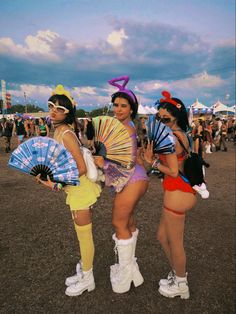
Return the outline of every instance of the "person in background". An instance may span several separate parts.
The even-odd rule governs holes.
[[[37,136],[49,136],[49,130],[48,125],[47,125],[45,120],[43,119],[45,118],[39,118],[39,121],[37,129]]]
[[[5,152],[8,153],[11,151],[11,141],[13,129],[13,124],[12,120],[10,120],[3,118],[2,127],[3,125],[3,131],[2,135],[5,139]]]
[[[95,152],[94,142],[94,138],[95,134],[93,125],[92,120],[92,118],[88,116],[86,120],[85,118],[85,134],[87,138],[87,147],[93,152]]]
[[[224,120],[220,128],[220,134],[219,132],[220,137],[219,144],[219,149],[217,150],[221,150],[221,145],[223,145],[223,151],[225,151],[226,153],[227,149],[226,143],[227,131],[227,120]]]
[[[15,119],[15,121],[13,127],[13,134],[17,135],[18,143],[19,146],[24,140],[27,135],[27,129],[28,131],[27,123],[25,123],[21,114],[16,114]]]
[[[30,132],[29,136],[31,137],[35,136],[35,123],[33,118],[32,117],[29,121],[29,134]]]

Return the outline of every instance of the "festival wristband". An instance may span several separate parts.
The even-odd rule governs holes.
[[[161,164],[159,160],[154,160],[153,164],[152,165],[153,170],[154,169],[158,169],[159,165]]]

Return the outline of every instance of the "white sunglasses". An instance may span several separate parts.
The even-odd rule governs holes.
[[[63,113],[64,114],[69,113],[69,110],[63,106],[58,106],[53,103],[54,102],[48,101],[48,106],[49,110],[54,110],[59,113]]]

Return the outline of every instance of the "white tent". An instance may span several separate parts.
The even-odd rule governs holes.
[[[146,113],[147,114],[153,114],[151,108],[150,107],[146,105],[145,107]]]
[[[140,104],[139,103],[138,110],[138,114],[141,114],[146,115],[147,113],[145,107]]]
[[[155,107],[151,107],[150,110],[152,113],[152,114],[156,114],[157,113],[157,109]]]
[[[218,100],[212,107],[213,108],[213,112],[214,114],[220,112],[229,111],[229,107],[228,107],[222,103]]]
[[[228,111],[231,112],[235,113],[236,111],[236,105],[232,105],[234,106],[228,107]]]
[[[198,97],[196,100],[196,102],[195,102],[190,106],[194,109],[207,109],[208,107],[198,101]]]

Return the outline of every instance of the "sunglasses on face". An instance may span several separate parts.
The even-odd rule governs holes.
[[[65,114],[69,112],[70,111],[66,108],[62,106],[58,106],[53,103],[54,102],[48,101],[48,106],[49,110],[53,110],[59,113]]]
[[[170,118],[162,118],[159,116],[157,116],[156,119],[161,122],[165,124],[168,123],[169,123],[174,121],[174,118],[173,120]]]

